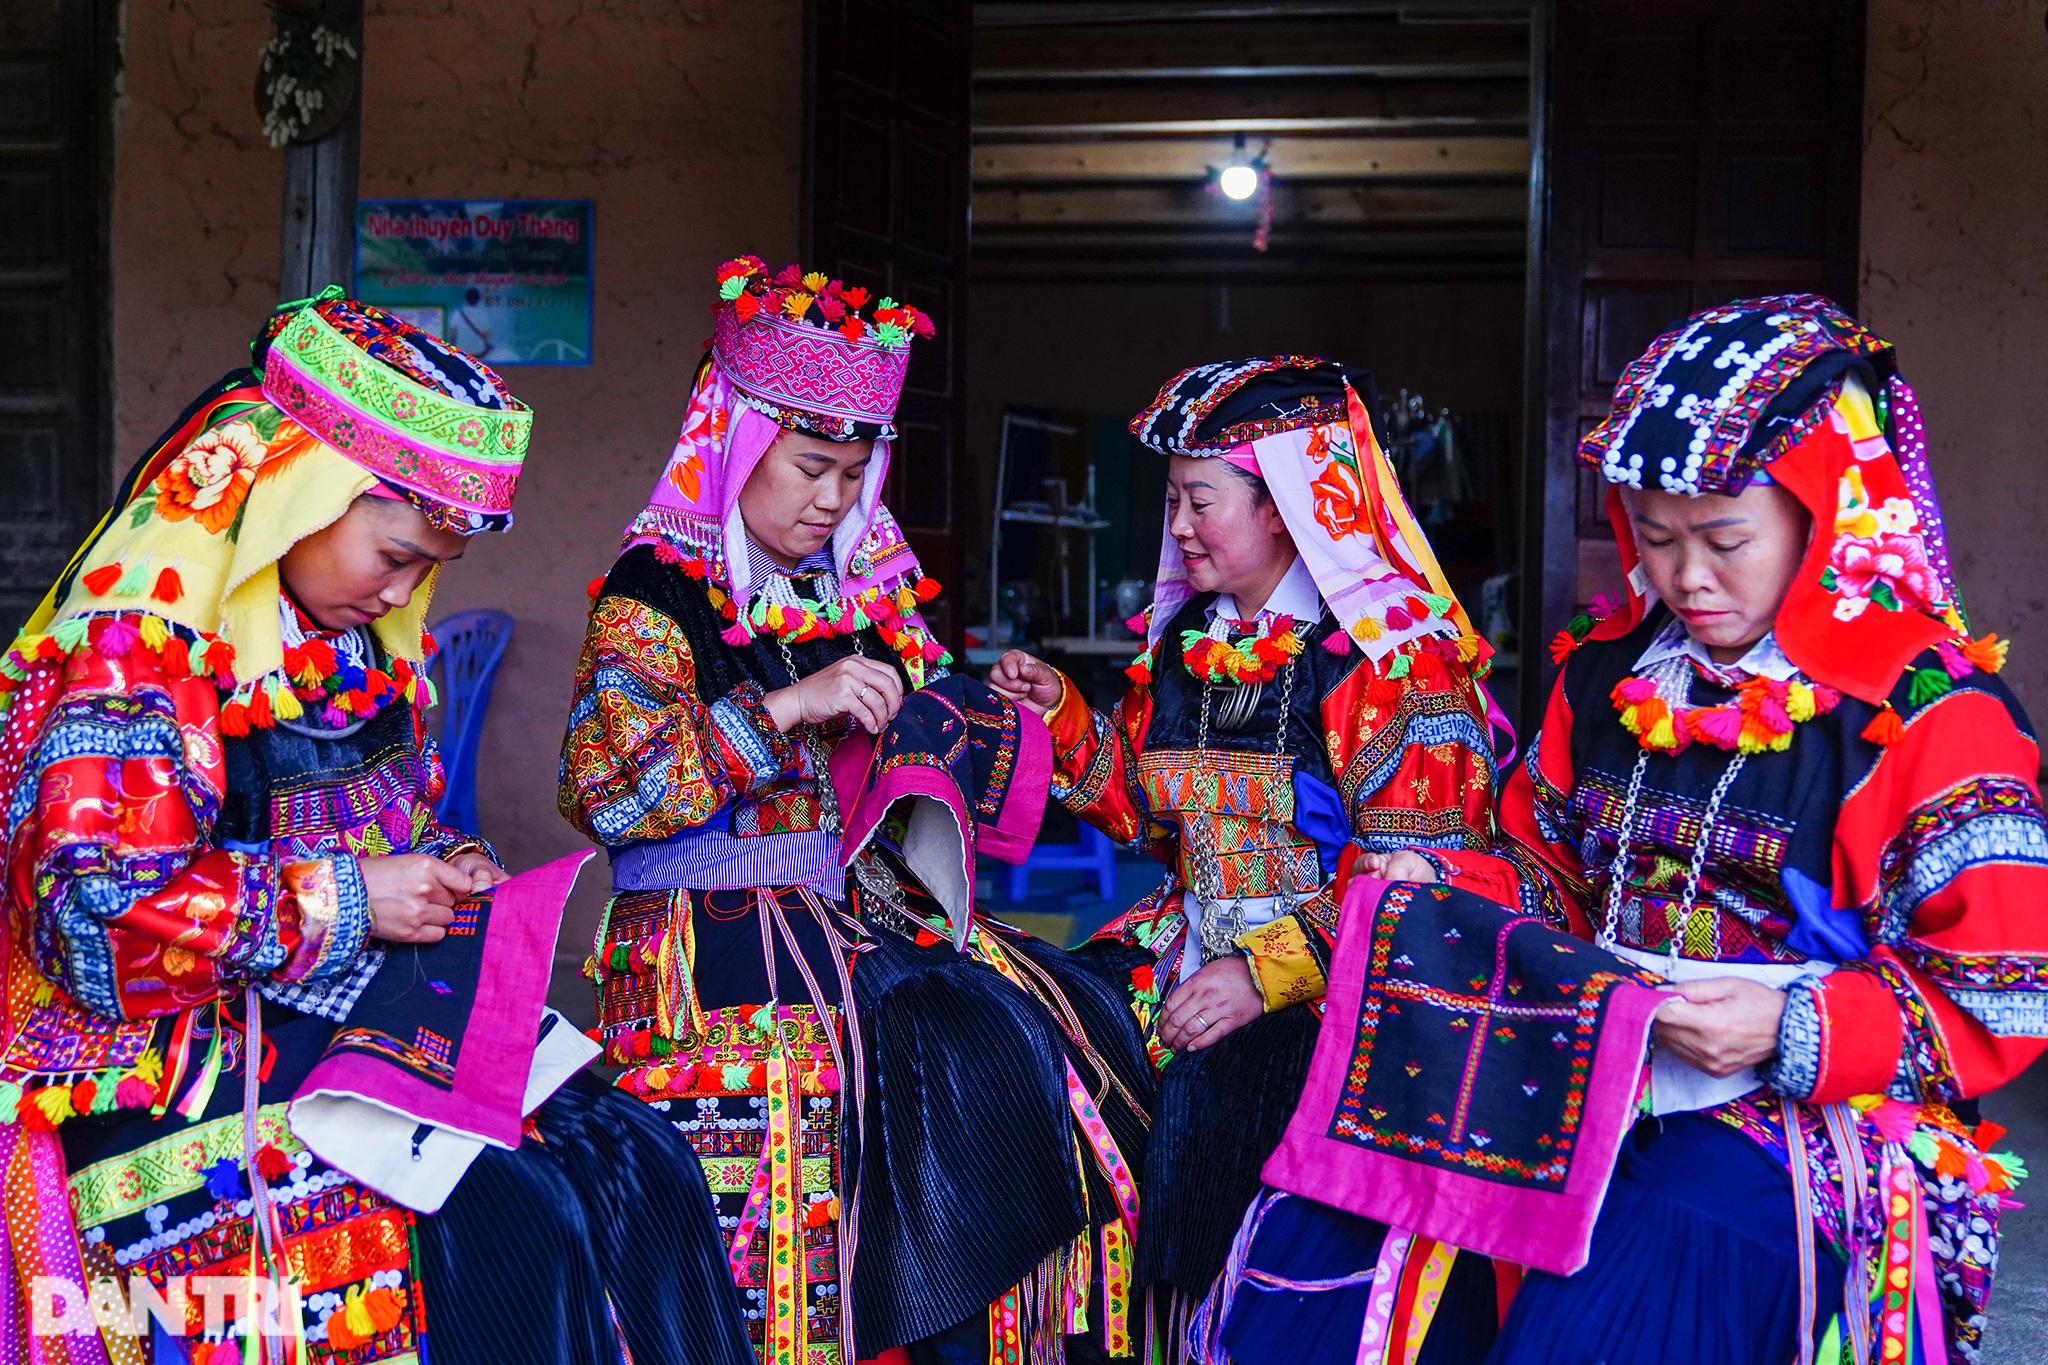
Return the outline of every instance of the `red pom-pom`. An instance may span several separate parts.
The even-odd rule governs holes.
[[[274,722],[267,690],[259,685],[252,693],[246,707],[247,723],[252,727],[264,729],[272,728]]]
[[[177,603],[183,595],[184,591],[181,577],[174,566],[164,568],[158,575],[152,594],[155,599],[168,605]]]
[[[293,1158],[273,1144],[264,1144],[256,1153],[256,1168],[266,1182],[278,1181],[290,1173],[294,1166]]]
[[[231,701],[221,708],[220,725],[224,734],[237,737],[246,736],[250,729],[246,708],[241,703]]]
[[[601,574],[589,580],[586,586],[586,593],[589,600],[594,603],[600,595],[606,579],[607,575]],[[659,557],[659,547],[657,547],[657,557]]]
[[[181,637],[171,636],[165,643],[159,652],[163,667],[166,672],[181,674],[191,673],[187,645]]]
[[[1904,737],[1904,723],[1887,701],[1860,734],[1862,739],[1879,745],[1888,746],[1897,743]]]
[[[736,317],[743,322],[753,318],[760,306],[759,298],[751,293],[742,293],[732,301]]]
[[[82,582],[89,591],[95,595],[105,595],[115,586],[122,574],[122,565],[118,561],[93,570],[83,575]]]
[[[927,576],[919,579],[915,587],[915,595],[920,602],[930,601],[936,597],[941,590],[940,584],[935,580]]]
[[[98,1082],[89,1077],[72,1086],[71,1098],[74,1109],[81,1114],[87,1114],[97,1098]]]
[[[18,1122],[24,1128],[33,1132],[52,1132],[56,1126],[37,1101],[43,1090],[35,1090],[24,1093],[18,1105]]]

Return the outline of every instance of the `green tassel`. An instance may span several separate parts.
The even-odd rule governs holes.
[[[96,1083],[95,1096],[89,1112],[93,1115],[101,1115],[115,1110],[117,1106],[117,1088],[123,1074],[118,1070],[110,1070],[95,1078]]]
[[[1916,708],[1952,691],[1952,681],[1944,668],[1931,667],[1912,670],[1912,679],[1909,691],[1909,703]]]
[[[765,599],[759,599],[754,604],[748,616],[755,625],[765,625],[767,621],[768,605]]]
[[[745,1091],[749,1085],[750,1063],[724,1063],[721,1068],[721,1079],[723,1087],[729,1091]]]
[[[751,1027],[762,1034],[768,1033],[773,1027],[773,1001],[759,1008],[751,1018],[749,1022]]]
[[[1939,1153],[1938,1143],[1931,1133],[1922,1129],[1915,1131],[1906,1144],[1907,1149],[1917,1163],[1927,1167],[1934,1165]]]
[[[613,972],[624,972],[629,969],[630,949],[626,943],[617,943],[613,947],[609,957],[609,966]]]
[[[853,610],[853,628],[857,630],[868,628],[872,623],[871,619],[863,609],[857,606]]]
[[[676,1051],[677,1045],[675,1040],[665,1035],[654,1034],[650,1042],[650,1050],[653,1055],[664,1057],[670,1056]]]
[[[1415,594],[1429,606],[1433,616],[1440,618],[1449,616],[1454,605],[1451,599],[1427,592]]]
[[[136,597],[142,594],[146,586],[147,572],[150,556],[146,554],[137,558],[135,562],[124,570],[110,596],[121,597]]]
[[[83,646],[87,638],[90,623],[84,616],[73,616],[58,624],[50,633],[66,653],[71,653]]]
[[[1408,677],[1412,664],[1412,656],[1406,653],[1397,653],[1388,668],[1386,676],[1390,679],[1398,679]]]
[[[0,1083],[0,1123],[11,1124],[17,1122],[19,1105],[24,1094],[20,1085],[11,1081]]]

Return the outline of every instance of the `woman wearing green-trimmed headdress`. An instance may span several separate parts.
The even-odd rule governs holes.
[[[277,312],[241,368],[199,398],[132,471],[108,514],[0,661],[0,793],[5,793],[6,920],[0,943],[0,1164],[6,1172],[0,1359],[240,1361],[242,1303],[208,1309],[206,1276],[247,1276],[296,1286],[301,1306],[274,1326],[323,1361],[425,1360],[450,1361],[600,1362],[620,1359],[740,1363],[746,1346],[700,1170],[664,1122],[577,1072],[587,1053],[571,1028],[546,1028],[525,1089],[539,1104],[512,1150],[410,1124],[380,1166],[353,1132],[325,1144],[287,1107],[338,1035],[366,1000],[386,966],[436,978],[441,941],[470,896],[507,880],[488,845],[435,819],[443,775],[425,727],[424,614],[437,571],[478,531],[505,528],[532,418],[485,365],[333,288]],[[105,1280],[127,1315],[65,1313],[44,1287]],[[453,1040],[421,1030],[381,1041],[400,1060],[439,1052],[458,1094]],[[619,1230],[615,1209],[659,1203],[662,1222]],[[149,1296],[167,1303],[149,1340],[130,1332]]]

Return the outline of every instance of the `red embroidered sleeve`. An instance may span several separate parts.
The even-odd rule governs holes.
[[[1164,861],[1171,860],[1172,831],[1149,819],[1147,804],[1138,779],[1136,756],[1142,747],[1152,710],[1148,687],[1133,683],[1112,716],[1092,710],[1069,679],[1062,673],[1062,695],[1057,705],[1044,718],[1052,737],[1054,753],[1053,795],[1069,809],[1124,846],[1139,846]]]
[[[177,1013],[254,979],[319,985],[350,968],[369,933],[368,901],[354,857],[282,861],[210,845],[225,786],[217,693],[209,680],[166,676],[153,652],[138,645],[116,660],[87,649],[44,666],[64,673],[18,782],[35,795],[31,812],[11,833],[7,852],[10,901],[34,926],[27,945],[39,971],[92,1013],[111,1019],[138,1019]]]
[[[1836,827],[1833,900],[1858,914],[1871,950],[1801,993],[1816,1056],[1803,1067],[1779,1067],[1781,1089],[1789,1071],[1808,1084],[1801,1097],[1826,1102],[1890,1090],[1937,1102],[1981,1094],[2018,1075],[2048,1044],[2048,922],[2039,911],[2048,898],[2048,832],[2036,780],[2040,753],[1994,691],[1959,687],[1909,715],[1903,733],[1845,801]]]
[[[562,755],[558,805],[566,820],[604,845],[663,839],[703,823],[738,796],[748,796],[788,776],[809,774],[802,746],[776,729],[757,687],[746,683],[708,705],[698,695],[695,663],[684,631],[666,615],[635,599],[614,596],[601,599],[593,611],[577,678],[576,693]]]

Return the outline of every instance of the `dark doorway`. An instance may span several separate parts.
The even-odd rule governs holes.
[[[1607,414],[1618,372],[1656,336],[1697,308],[1738,297],[1820,291],[1853,312],[1858,279],[1864,4],[1859,0],[1558,0],[1547,72],[1548,134],[1538,152],[1549,205],[1541,240],[1540,345],[1532,369],[1534,443],[1544,454],[1532,463],[1524,618],[1541,621],[1532,638],[1544,641],[1596,593],[1620,588],[1619,564],[1603,517],[1604,486],[1575,465],[1576,442]],[[1543,650],[1529,650],[1545,667],[1529,671],[1520,709],[1525,725],[1534,723],[1553,672]]]
[[[1403,442],[1395,464],[1428,479],[1427,443],[1448,435],[1454,476],[1408,487],[1454,584],[1477,620],[1489,588],[1500,602],[1517,555],[1528,178],[1529,6],[1525,3],[1081,3],[981,3],[974,6],[973,218],[966,446],[985,534],[992,540],[999,495],[1005,512],[1000,556],[983,556],[967,597],[972,661],[1017,638],[1054,652],[1071,673],[1115,690],[1135,645],[1121,619],[1156,572],[1165,464],[1128,438],[1123,425],[1175,371],[1196,363],[1259,354],[1318,354],[1373,371],[1386,401],[1381,438]],[[1239,200],[1224,172],[1233,168],[1257,187]],[[1512,666],[1513,634],[1503,609],[1499,642]]]
[[[0,627],[9,639],[66,562],[110,494],[106,227],[112,73],[116,52],[110,0],[11,0],[0,8]]]
[[[971,558],[974,520],[962,505],[974,487],[960,466],[966,312],[963,301],[968,231],[969,6],[947,0],[812,0],[809,10],[809,107],[806,167],[806,264],[916,307],[934,319],[936,338],[913,345],[884,498],[903,524],[926,570],[950,590],[928,609],[939,636],[957,648],[962,564]]]

